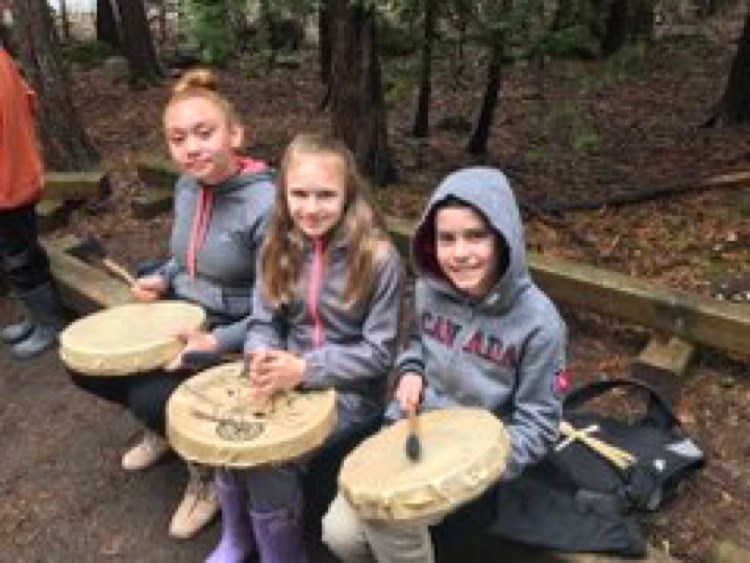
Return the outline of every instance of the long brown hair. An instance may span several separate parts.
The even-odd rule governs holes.
[[[305,155],[322,155],[338,157],[343,165],[345,181],[345,204],[341,219],[335,230],[334,240],[343,240],[347,247],[346,261],[347,277],[343,300],[349,306],[366,300],[372,288],[377,264],[384,256],[390,244],[381,219],[368,200],[369,187],[359,173],[353,154],[341,141],[324,135],[303,133],[296,136],[288,146],[283,156],[278,179],[276,199],[266,237],[261,250],[260,278],[265,296],[276,307],[290,302],[294,297],[302,269],[305,238],[291,217],[286,195],[288,171],[294,160]]]
[[[218,84],[215,75],[209,69],[201,68],[197,68],[186,71],[173,86],[170,98],[166,105],[164,112],[165,116],[171,106],[178,102],[194,98],[203,98],[212,102],[223,111],[231,125],[242,126],[241,120],[233,104],[218,92]]]

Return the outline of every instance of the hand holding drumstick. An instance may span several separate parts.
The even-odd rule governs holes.
[[[131,290],[138,301],[149,302],[159,299],[166,291],[166,284],[164,278],[159,275],[149,275],[135,279],[131,285]]]
[[[417,461],[421,456],[421,443],[419,437],[419,429],[417,415],[418,406],[421,401],[423,386],[423,379],[419,374],[413,373],[406,373],[401,378],[396,393],[396,397],[402,410],[408,413],[409,425],[409,433],[405,446],[405,451],[408,458],[412,461]]]

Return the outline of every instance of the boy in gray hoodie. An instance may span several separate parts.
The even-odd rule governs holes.
[[[565,361],[566,326],[549,298],[531,281],[526,261],[521,219],[515,199],[504,175],[497,169],[474,167],[451,173],[437,188],[425,210],[412,242],[412,258],[417,277],[415,296],[416,323],[409,344],[396,363],[398,378],[395,396],[386,416],[393,421],[415,406],[424,411],[462,405],[486,408],[502,420],[510,434],[511,448],[508,465],[500,481],[516,478],[526,466],[539,461],[556,441],[562,410],[561,397],[569,385]],[[415,524],[391,524],[361,520],[346,499],[339,493],[323,521],[323,540],[343,561],[434,562],[434,552],[428,528],[440,520]]]

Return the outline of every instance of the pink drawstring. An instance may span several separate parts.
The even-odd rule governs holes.
[[[193,220],[187,253],[187,268],[189,276],[194,278],[196,271],[196,255],[197,251],[203,248],[208,230],[209,226],[213,202],[213,190],[212,188],[201,185],[195,213]],[[237,157],[238,173],[254,173],[262,171],[267,167],[264,162],[245,157]]]
[[[320,316],[319,308],[320,292],[322,283],[324,243],[321,237],[313,239],[314,250],[307,295],[307,307],[313,323],[313,344],[314,348],[319,348],[323,345],[324,337],[322,322]]]
[[[200,192],[193,221],[187,254],[187,268],[189,276],[194,278],[196,269],[196,255],[197,251],[203,248],[209,223],[213,199],[213,194],[211,189],[204,186],[200,186]]]

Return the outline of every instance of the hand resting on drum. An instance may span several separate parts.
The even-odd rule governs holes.
[[[255,393],[260,397],[268,397],[277,392],[294,389],[302,382],[306,368],[305,360],[290,352],[282,350],[253,351],[250,355],[250,381]]]
[[[147,302],[154,301],[160,298],[166,291],[166,284],[164,278],[158,275],[149,275],[137,279],[130,289],[138,301]]]
[[[178,331],[177,336],[185,345],[181,352],[165,367],[165,371],[175,371],[185,367],[183,360],[183,356],[188,352],[195,351],[207,351],[212,352],[218,350],[218,341],[213,334],[193,329],[185,329]]]

